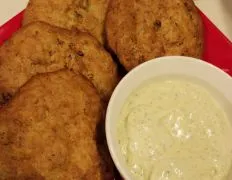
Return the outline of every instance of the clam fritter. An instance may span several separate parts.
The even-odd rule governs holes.
[[[104,30],[105,16],[108,6],[109,0],[30,0],[28,5],[25,11],[24,17],[23,24],[26,24],[37,21],[43,21],[53,25],[71,30],[76,29],[86,32],[88,32],[96,38],[102,43],[104,42]]]
[[[180,55],[200,58],[203,50],[203,33],[202,22],[198,12],[192,0],[112,0],[110,4],[106,20],[106,32],[108,45],[118,57],[123,66],[128,70],[129,70],[146,61],[157,57],[171,55]]]
[[[94,38],[86,33],[80,32],[74,32],[52,26],[48,24],[40,22],[36,22],[28,25],[22,28],[18,31],[4,44],[0,48],[0,102],[7,102],[15,92],[33,76],[39,73],[51,72],[66,68],[70,69],[85,76],[96,88],[103,99],[107,101],[111,95],[112,92],[118,81],[117,68],[110,55]]]
[[[99,146],[103,146],[103,143],[98,145],[97,133],[101,133],[97,128],[102,119],[102,107],[100,98],[94,87],[81,75],[77,75],[67,70],[57,71],[58,72],[46,73],[35,76],[30,80],[19,90],[11,101],[0,109],[0,179],[6,180],[15,179],[63,180],[84,179],[88,180],[92,179],[101,180],[111,177],[112,173],[112,164],[106,160],[107,154],[104,153],[105,158],[102,158]]]

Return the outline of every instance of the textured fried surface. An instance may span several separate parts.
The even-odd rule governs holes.
[[[195,6],[192,0],[112,0],[109,6],[109,9],[106,20],[106,34],[109,47],[113,50],[126,69],[129,70],[141,63],[153,58],[168,55],[182,55],[196,57],[201,57],[203,49],[203,38],[202,36],[203,32],[202,23]]]
[[[78,29],[82,31],[88,32],[98,39],[102,43],[104,42],[104,38],[103,33],[104,30],[105,16],[108,5],[109,0],[30,0],[25,12],[23,24],[27,24],[31,22],[38,21],[43,21],[56,26],[68,29]]]
[[[112,167],[111,164],[107,164],[100,155],[96,141],[97,126],[102,119],[102,108],[100,98],[95,89],[82,75],[77,75],[68,70],[56,71],[58,72],[47,73],[35,76],[24,85],[10,102],[0,110],[0,179],[7,180],[12,179],[17,180],[22,179],[26,179],[73,180],[79,179],[84,180],[97,179],[95,180],[105,179],[109,176],[111,171],[107,171]]]
[[[51,72],[65,68],[71,69],[75,72],[79,72],[92,82],[97,89],[99,93],[104,100],[108,100],[112,92],[118,81],[116,64],[113,61],[111,57],[97,41],[91,36],[86,33],[79,32],[75,33],[64,29],[54,27],[44,23],[38,22],[24,27],[14,34],[12,38],[0,47],[0,101],[3,102],[8,100],[17,90],[20,87],[30,79],[35,74],[40,73]]]

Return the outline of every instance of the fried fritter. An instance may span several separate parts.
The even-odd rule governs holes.
[[[79,72],[92,82],[103,99],[107,101],[111,95],[112,92],[118,81],[117,68],[110,55],[94,38],[86,33],[80,32],[73,32],[52,26],[48,24],[40,22],[36,22],[28,25],[22,28],[12,36],[13,37],[0,47],[0,102],[5,102],[24,84],[33,76],[39,73],[51,72],[65,68],[71,69],[75,72]]]
[[[88,32],[98,39],[102,44],[104,41],[104,29],[105,17],[108,5],[109,0],[30,0],[25,12],[23,24],[26,24],[37,21],[43,21],[53,25],[71,30],[72,29],[77,29],[86,32]]]
[[[122,65],[128,70],[130,70],[141,63],[157,57],[171,55],[179,55],[190,56],[200,58],[203,51],[203,32],[202,21],[192,0],[112,0],[110,3],[106,19],[106,33],[108,44],[111,49],[118,57]]]
[[[0,179],[5,180],[13,179],[16,180],[23,179],[64,180],[88,180],[92,179],[97,180],[102,180],[112,177],[112,163],[105,161],[98,149],[97,145],[101,146],[104,144],[97,144],[96,134],[100,132],[97,127],[102,119],[102,107],[100,97],[92,84],[81,75],[75,74],[68,70],[55,71],[57,72],[40,74],[35,76],[25,84],[8,104],[4,105],[0,112]]]

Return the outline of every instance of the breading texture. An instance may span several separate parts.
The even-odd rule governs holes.
[[[45,23],[37,22],[28,25],[22,28],[17,32],[4,44],[0,48],[0,102],[7,102],[15,92],[33,76],[39,73],[51,72],[66,68],[71,69],[75,72],[80,73],[93,83],[96,88],[103,99],[107,101],[109,98],[118,81],[117,68],[110,55],[94,38],[86,33],[80,32],[75,32],[55,27]]]
[[[122,65],[128,70],[130,70],[141,63],[154,58],[169,55],[180,55],[201,58],[203,50],[203,32],[202,21],[192,0],[112,0],[109,5],[109,8],[106,19],[106,33],[108,45],[111,49],[118,57]]]
[[[86,80],[82,75],[78,75],[68,70],[55,71],[57,72],[40,74],[35,76],[24,85],[9,103],[3,106],[0,110],[0,180],[23,180],[27,179],[44,180],[78,180],[88,180],[92,179],[99,180],[107,179],[113,175],[111,171],[113,167],[110,161],[108,163],[98,150],[98,146],[103,146],[103,144],[97,144],[97,133],[101,133],[97,127],[101,122],[103,114],[101,101],[99,96],[93,85]]]
[[[89,32],[91,34],[96,38],[103,44],[105,38],[104,35],[104,28],[105,18],[109,0],[30,0],[26,9],[24,16],[23,25],[33,22],[38,21],[43,21],[53,25],[71,30],[73,29],[77,29],[85,32]]]

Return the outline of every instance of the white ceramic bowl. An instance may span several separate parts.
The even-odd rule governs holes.
[[[134,90],[145,81],[158,76],[167,75],[181,75],[193,77],[205,81],[214,88],[224,95],[227,99],[232,105],[232,78],[227,74],[218,68],[206,62],[194,58],[178,56],[167,56],[148,61],[142,64],[135,68],[131,71],[123,78],[114,91],[111,98],[107,109],[106,120],[106,134],[108,146],[112,157],[115,164],[120,173],[124,179],[128,180],[132,179],[131,175],[124,161],[119,148],[119,144],[117,143],[116,130],[118,118],[122,107],[126,99],[131,93]]]

